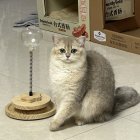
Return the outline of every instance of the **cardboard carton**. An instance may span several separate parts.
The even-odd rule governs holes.
[[[51,31],[70,36],[78,37],[82,35],[85,35],[89,38],[87,39],[93,42],[108,46],[126,51],[138,54],[140,54],[140,0],[74,0],[69,1],[63,0],[37,0],[38,13],[39,17],[39,22],[40,28]],[[107,11],[106,2],[109,1],[113,1],[118,4],[119,2],[120,4],[125,1],[129,1],[128,6],[124,5],[121,5],[120,8],[124,7],[126,8],[130,8],[132,9],[127,9],[123,10],[127,13],[124,14],[122,9],[116,9],[113,14],[121,14],[119,13],[123,14],[119,16],[118,15],[113,17],[107,17]],[[131,1],[132,5],[131,7],[130,2]],[[113,8],[113,9],[118,8],[117,7]]]
[[[90,8],[90,17],[91,17],[90,22],[91,41],[105,45],[115,48],[130,52],[138,54],[140,54],[140,7],[140,0],[135,0],[134,3],[134,14],[132,17],[126,18],[120,20],[106,21],[105,10],[106,10],[105,3],[107,1],[103,0],[93,0],[91,1],[90,2],[90,7],[92,6],[92,8]]]
[[[37,6],[39,18],[39,24],[40,28],[51,31],[59,33],[70,36],[78,37],[82,35],[88,36],[87,37],[89,40],[90,38],[90,29],[89,10],[89,1],[91,0],[72,0],[68,1],[64,0],[37,0]]]

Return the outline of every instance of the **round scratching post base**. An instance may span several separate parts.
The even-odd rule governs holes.
[[[34,93],[33,97],[26,94],[23,94],[19,96],[17,96],[13,98],[11,103],[6,106],[5,111],[6,115],[11,118],[21,120],[34,120],[43,119],[51,116],[55,114],[55,107],[53,103],[51,101],[49,96],[45,94]]]

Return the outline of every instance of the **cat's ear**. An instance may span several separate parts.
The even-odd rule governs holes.
[[[86,37],[84,36],[80,36],[78,39],[78,41],[81,47],[85,47]]]
[[[58,35],[54,35],[52,36],[52,40],[55,46],[56,45],[60,42],[60,37],[56,36]]]

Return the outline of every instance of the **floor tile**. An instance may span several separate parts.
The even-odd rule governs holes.
[[[36,1],[37,0],[28,0],[30,1],[26,0],[22,1],[24,0],[17,0],[19,1],[15,0],[10,1],[12,0],[1,0],[0,5],[1,11],[3,11],[7,13],[7,15],[13,13],[24,13],[28,14],[37,10]]]
[[[42,120],[34,121],[20,121],[11,119],[6,116],[5,117],[4,110],[0,110],[1,117],[0,118],[0,124],[3,133],[0,133],[0,138],[1,140],[5,140],[4,138],[6,138],[6,140],[17,140],[22,139],[22,136],[24,136],[23,139],[30,140],[30,139],[37,140],[39,139],[44,140],[63,140],[67,138],[71,137],[78,134],[89,130],[100,126],[101,124],[94,124],[82,126],[75,126],[72,122],[67,125],[60,131],[54,132],[50,132],[49,129],[49,125],[51,118]]]
[[[140,123],[140,112],[136,112],[138,113],[135,113],[126,117],[124,118],[126,118],[133,121]]]
[[[103,126],[97,128],[84,133],[76,136],[74,136],[71,138],[68,139],[70,140],[95,140],[93,139],[98,140],[139,140],[140,136],[139,129],[140,131],[140,124],[134,123],[134,122],[123,119],[115,121]]]

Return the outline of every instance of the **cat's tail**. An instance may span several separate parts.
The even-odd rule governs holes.
[[[140,103],[140,96],[136,90],[131,87],[127,87],[123,86],[125,87],[120,87],[116,89],[115,94],[115,102],[114,109],[114,113],[119,112],[123,110],[133,106],[139,103]]]

